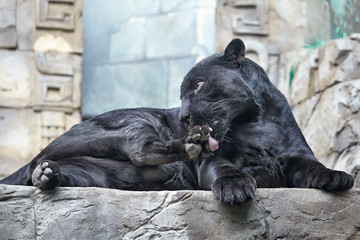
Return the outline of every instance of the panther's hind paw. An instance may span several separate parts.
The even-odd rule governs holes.
[[[46,160],[37,165],[32,175],[32,181],[34,186],[39,188],[43,190],[48,190],[53,189],[58,185],[59,185],[61,178],[61,174],[60,169],[57,163],[49,160]]]

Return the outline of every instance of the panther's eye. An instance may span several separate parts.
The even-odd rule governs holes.
[[[196,82],[194,85],[193,89],[195,94],[201,89],[204,83],[204,81],[198,81],[200,82]]]

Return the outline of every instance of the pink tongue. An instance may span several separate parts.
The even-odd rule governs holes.
[[[219,144],[218,146],[219,142],[217,140],[210,136],[209,137],[209,142],[210,150],[213,152],[219,148]]]

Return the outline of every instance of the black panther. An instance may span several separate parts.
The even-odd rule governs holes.
[[[116,110],[100,115],[76,125],[52,142],[28,164],[0,182],[4,184],[32,185],[44,190],[53,189],[57,186],[102,187],[129,190],[193,190],[200,189],[211,190],[222,203],[241,204],[252,198],[257,187],[288,187],[315,188],[331,191],[340,191],[350,189],[354,181],[352,176],[344,172],[329,169],[317,161],[300,130],[294,118],[287,100],[269,80],[263,69],[245,56],[245,44],[239,39],[233,39],[226,48],[224,54],[215,54],[204,59],[195,65],[184,78],[181,87],[181,108],[165,109],[144,108]]]

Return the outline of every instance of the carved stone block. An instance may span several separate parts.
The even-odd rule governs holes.
[[[42,73],[47,74],[61,75],[72,76],[74,75],[74,71],[80,69],[80,64],[81,59],[78,57],[73,55],[58,53],[51,52],[47,53],[41,52],[36,52],[35,55],[37,69]]]
[[[17,0],[16,14],[17,16],[16,21],[18,40],[18,48],[21,50],[31,50],[48,52],[51,51],[55,52],[78,53],[82,53],[82,23],[81,19],[82,15],[82,0],[35,0],[31,1],[27,0]]]
[[[73,103],[72,99],[73,91],[73,84],[72,77],[60,76],[41,75],[39,74],[36,78],[35,102],[34,107],[35,110],[56,110],[68,112],[71,112],[73,108]]]
[[[72,110],[80,107],[81,95],[81,58],[76,55],[58,53],[50,52],[52,53],[36,52],[35,55],[37,69],[42,73],[37,76],[36,87],[35,108],[36,110],[47,109],[54,109],[68,112],[72,112]]]
[[[30,52],[24,52],[5,50],[0,50],[0,106],[9,107],[27,107],[32,106],[33,87],[34,85],[33,77],[35,73],[34,54]]]
[[[31,109],[7,108],[0,108],[0,174],[0,178],[6,176],[15,171],[30,161],[41,150],[41,121],[40,114],[35,112]]]
[[[258,41],[254,40],[248,40],[250,41],[246,41],[246,57],[247,57],[258,63],[261,67],[265,69],[265,71],[267,70],[268,66],[268,51],[265,45]]]
[[[4,29],[0,29],[0,48],[15,48],[17,45],[17,38],[16,29],[14,28],[8,28]]]
[[[0,48],[15,48],[17,44],[16,23],[16,0],[11,0],[3,1],[5,0],[1,1],[0,2]]]
[[[65,130],[65,124],[66,126],[65,118],[65,114],[64,112],[56,111],[42,111],[41,114],[41,145],[42,149],[44,148],[52,141],[57,137],[61,135]]]
[[[16,9],[16,0],[4,0],[0,1],[0,30],[2,27],[2,29],[10,27],[15,27],[16,25],[16,13],[15,15]]]
[[[304,43],[304,37],[306,13],[306,5],[304,0],[295,1],[279,0],[218,0],[216,23],[217,27],[216,42],[216,46],[217,52],[222,52],[230,40],[234,38],[239,37],[244,40],[245,44],[249,40],[256,40],[261,41],[270,53],[274,54],[272,49],[277,48],[276,52],[281,53],[293,50],[295,48],[303,47]]]
[[[231,2],[237,13],[232,16],[233,20],[232,27],[233,25],[233,32],[236,34],[245,34],[264,35],[268,35],[268,0],[232,0]]]
[[[74,19],[74,10],[72,8],[74,0],[36,0],[36,25],[38,28],[55,29],[68,30],[73,31],[75,26]],[[70,10],[70,11],[63,9],[64,8],[69,7],[65,5],[70,5]]]

